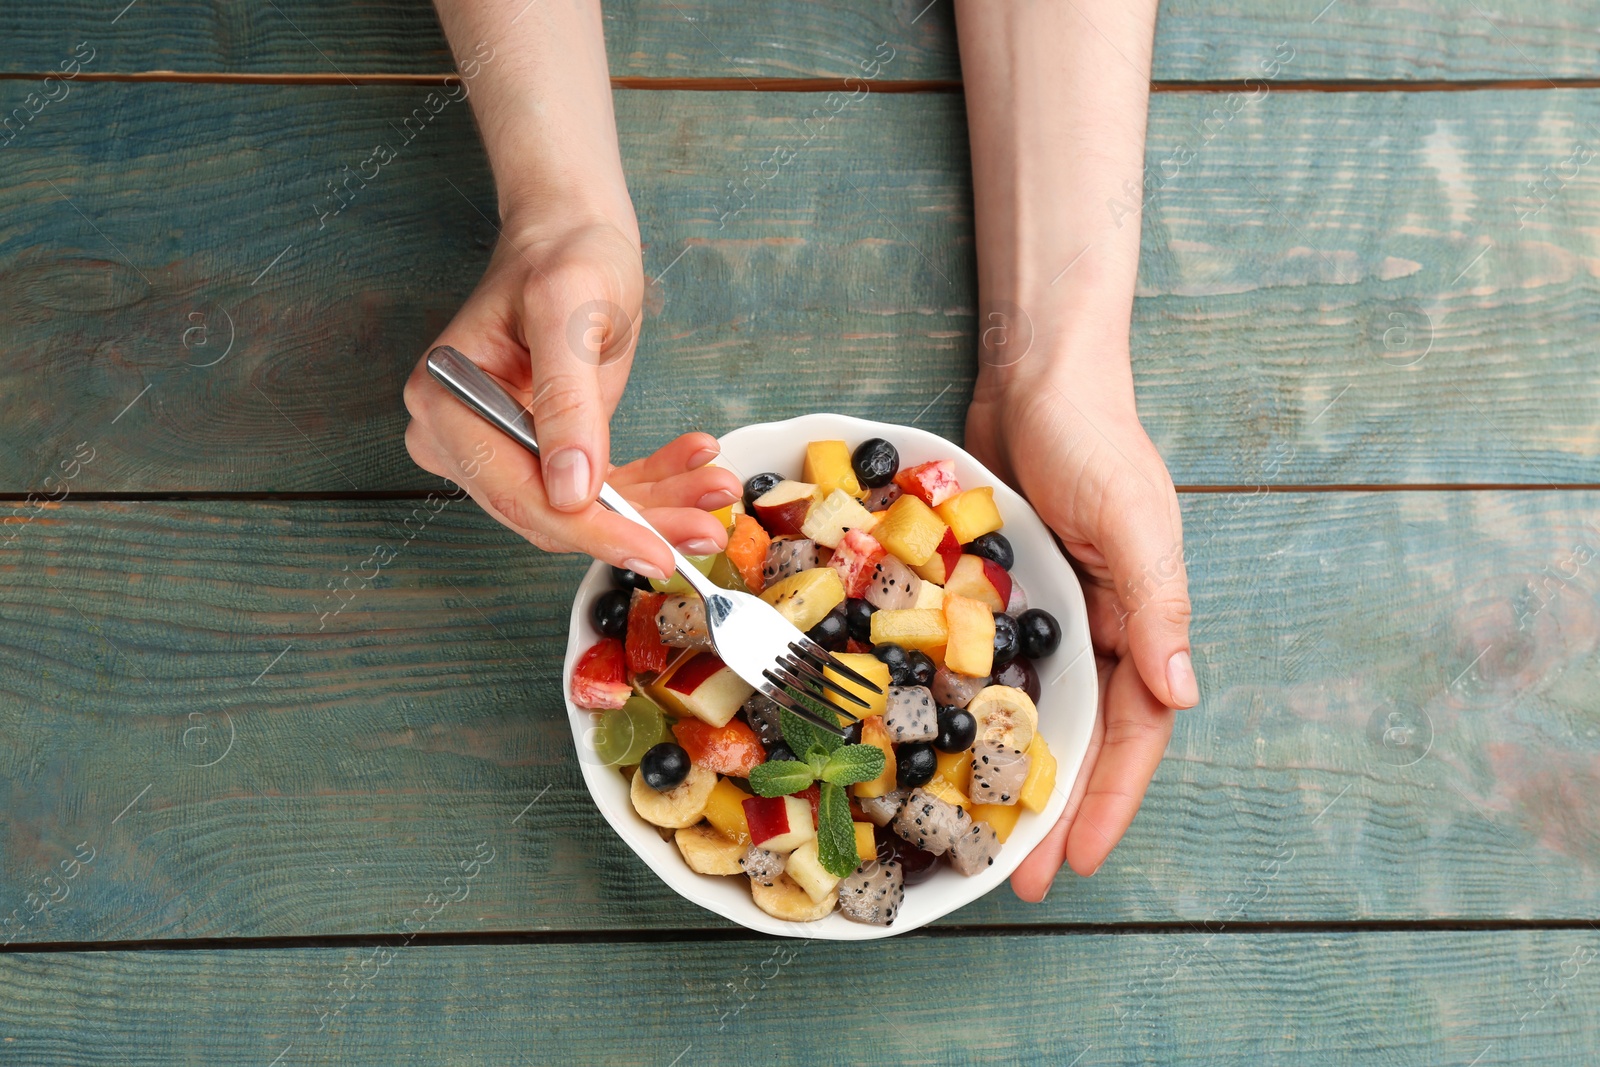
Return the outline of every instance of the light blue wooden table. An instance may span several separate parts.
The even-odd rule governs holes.
[[[1183,494],[1204,704],[1183,715],[1139,821],[1098,877],[1063,881],[1039,908],[997,891],[927,931],[864,947],[750,936],[674,897],[610,833],[583,791],[557,694],[566,615],[582,562],[536,554],[462,502],[405,525],[437,486],[404,455],[403,376],[478,277],[493,237],[494,193],[466,109],[449,106],[345,210],[319,224],[327,187],[442,81],[449,61],[431,11],[416,0],[245,5],[64,0],[0,12],[0,426],[0,942],[0,1063],[520,1063],[1587,1064],[1600,1061],[1600,399],[1600,26],[1591,3],[1172,1],[1161,11],[1149,145],[1155,168],[1234,90],[1267,85],[1149,197],[1133,340],[1140,409]],[[971,200],[958,66],[948,0],[627,1],[606,12],[623,150],[644,233],[650,316],[614,439],[624,457],[675,433],[828,410],[923,424],[958,441],[975,348]],[[867,95],[810,135],[800,123],[882,44],[895,54]],[[344,611],[321,624],[327,590],[383,543],[399,555]],[[494,852],[463,901],[438,908],[449,875],[482,846]],[[804,147],[774,179],[759,170],[775,146]]]

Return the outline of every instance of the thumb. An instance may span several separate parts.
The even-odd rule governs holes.
[[[550,506],[560,511],[580,512],[592,503],[609,468],[609,416],[625,382],[637,336],[641,285],[630,285],[625,272],[593,267],[559,268],[529,279],[524,319],[531,362],[531,396],[529,404],[540,446],[542,479]]]
[[[1189,708],[1200,700],[1190,652],[1189,629],[1191,614],[1182,541],[1181,514],[1172,488],[1141,493],[1139,498],[1105,509],[1106,525],[1099,542],[1111,573],[1132,660],[1149,691],[1168,707]]]

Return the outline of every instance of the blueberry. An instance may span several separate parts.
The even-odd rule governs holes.
[[[883,438],[873,438],[860,443],[852,453],[852,467],[861,486],[865,488],[877,488],[887,485],[893,478],[899,467],[899,457],[896,447]]]
[[[933,745],[926,742],[915,742],[898,745],[896,750],[897,774],[897,785],[910,788],[924,785],[933,777],[937,769],[937,756]]]
[[[993,665],[997,668],[1015,659],[1020,653],[1020,637],[1019,626],[1016,619],[1006,614],[994,615],[994,648]]]
[[[931,685],[937,670],[936,663],[926,654],[918,649],[908,653],[908,667],[911,680],[910,684],[927,687]]]
[[[631,570],[612,566],[611,571],[614,584],[623,589],[640,589],[650,593],[651,588],[649,579]]]
[[[842,651],[850,634],[847,623],[847,611],[845,605],[840,604],[811,628],[807,633],[809,637],[830,651]]]
[[[1024,691],[1035,703],[1040,699],[1041,689],[1037,672],[1029,660],[1019,656],[996,670],[992,678],[992,684],[1010,686]]]
[[[945,752],[961,752],[971,747],[975,741],[977,725],[975,717],[965,709],[943,704],[938,709],[937,716],[938,734],[933,744],[939,750]]]
[[[1057,650],[1061,640],[1061,631],[1057,620],[1049,612],[1036,608],[1022,612],[1017,618],[1019,633],[1019,648],[1022,655],[1032,659],[1044,658]]]
[[[861,642],[870,642],[871,615],[878,609],[870,602],[860,598],[851,598],[845,604],[846,618],[849,636]]]
[[[976,538],[965,547],[965,552],[989,559],[1009,571],[1014,564],[1014,553],[1008,539],[1000,532],[991,532]]]
[[[659,792],[668,791],[680,785],[689,774],[691,762],[687,753],[680,745],[670,742],[661,742],[646,751],[640,761],[638,773],[643,774],[646,785]]]
[[[591,614],[595,627],[603,636],[617,638],[624,637],[626,633],[630,606],[630,594],[627,590],[613,589],[603,594],[594,602]]]
[[[891,685],[909,685],[910,671],[909,656],[902,647],[892,644],[881,644],[873,649],[873,654],[889,668]]]
[[[783,742],[779,742],[767,750],[767,759],[770,761],[792,761],[797,759],[792,750]]]
[[[764,494],[784,479],[781,474],[765,472],[754,476],[747,481],[744,486],[744,502],[747,508],[753,507],[755,500]]]

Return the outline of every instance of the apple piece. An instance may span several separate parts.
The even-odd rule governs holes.
[[[712,653],[706,652],[698,655],[684,663],[659,686],[662,694],[684,712],[714,727],[726,726],[755,689],[737,675]]]
[[[974,555],[966,554],[960,557],[949,579],[944,585],[947,594],[960,596],[979,601],[988,606],[992,613],[1004,613],[1008,604],[1013,584],[1009,573],[992,560]]]
[[[950,637],[944,611],[929,609],[891,609],[876,611],[871,617],[871,639],[874,645],[889,643],[898,645],[908,650],[915,649],[927,650],[945,645]]]
[[[834,489],[820,500],[812,504],[802,523],[801,531],[803,535],[828,548],[836,548],[848,531],[874,527],[878,522],[857,500],[840,489]]]
[[[571,700],[579,707],[598,710],[621,709],[634,692],[627,679],[624,647],[622,640],[612,637],[602,639],[583,653],[574,668],[570,683]]]
[[[947,459],[923,463],[902,470],[896,474],[894,481],[905,493],[915,496],[931,507],[936,507],[961,492],[953,461]]]
[[[939,543],[931,557],[923,564],[913,568],[917,575],[927,581],[942,585],[946,583],[962,555],[960,543],[956,539],[953,531],[947,527],[943,538]]]
[[[868,704],[865,708],[835,694],[830,694],[830,699],[836,706],[858,718],[870,715],[882,715],[886,710],[890,676],[888,665],[869,653],[846,653],[834,653],[834,657],[846,667],[873,682],[880,690],[874,693],[857,683],[843,677],[829,667],[823,667],[825,677],[853,693]]]
[[[1000,530],[1004,524],[993,499],[993,489],[990,485],[965,491],[948,499],[935,507],[939,518],[950,526],[960,544],[967,544],[983,534]]]
[[[845,587],[837,571],[827,565],[802,571],[778,582],[761,592],[761,599],[772,605],[801,632],[809,630],[846,599]]]
[[[852,788],[855,796],[863,798],[874,798],[881,797],[897,788],[897,765],[890,736],[882,717],[875,714],[862,720],[861,743],[876,746],[884,752],[885,760],[883,772],[876,778],[855,784]]]
[[[831,895],[841,879],[824,868],[820,861],[818,843],[815,838],[802,843],[791,852],[785,864],[784,872],[810,896],[813,901],[820,903]]]
[[[742,802],[752,843],[765,850],[778,853],[790,853],[807,841],[815,839],[815,830],[810,805],[800,796],[789,795],[773,798],[754,796]]]
[[[858,598],[863,596],[869,587],[877,564],[887,555],[887,551],[872,535],[861,530],[850,530],[841,538],[827,564],[838,573],[844,586],[847,597]]]
[[[917,595],[911,606],[911,608],[941,610],[943,603],[945,591],[941,586],[929,581],[923,581],[918,588]]]
[[[825,495],[840,489],[851,497],[858,497],[863,493],[854,470],[850,449],[844,441],[816,441],[808,443],[802,470],[802,480],[816,484]]]
[[[803,523],[810,508],[822,495],[815,484],[784,479],[756,499],[752,505],[755,516],[771,536],[801,536]]]
[[[899,498],[890,507],[873,531],[874,537],[889,551],[909,567],[918,567],[927,562],[943,540],[947,529],[945,522],[918,497],[907,495]]]
[[[995,630],[993,611],[982,602],[952,593],[947,590],[943,610],[948,629],[948,644],[945,651],[944,664],[949,670],[962,674],[979,677],[989,675],[993,666]]]

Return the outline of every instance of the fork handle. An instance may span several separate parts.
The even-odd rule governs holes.
[[[537,457],[540,453],[531,414],[508,393],[497,381],[459,351],[449,346],[438,346],[428,354],[426,362],[430,374],[447,389],[484,418],[511,437]],[[598,495],[603,506],[648,530],[664,543],[672,554],[678,572],[704,597],[719,590],[668,541],[614,488],[603,482]]]

